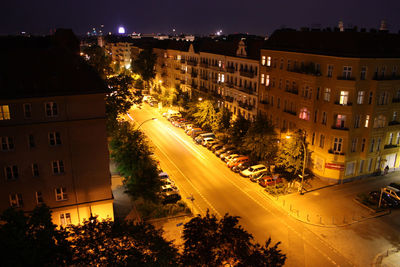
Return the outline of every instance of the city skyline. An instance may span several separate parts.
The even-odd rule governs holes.
[[[372,1],[354,1],[350,3],[342,0],[333,2],[309,0],[300,2],[291,1],[283,2],[272,2],[248,1],[244,4],[238,0],[213,2],[206,0],[200,4],[178,0],[171,4],[166,2],[154,0],[143,2],[134,1],[129,3],[122,1],[114,1],[111,6],[107,1],[87,2],[70,1],[54,5],[49,0],[44,0],[39,3],[27,1],[17,3],[7,2],[1,13],[1,21],[0,34],[4,35],[25,32],[33,34],[48,34],[58,28],[70,28],[78,35],[85,34],[94,27],[98,28],[103,24],[105,32],[117,33],[119,26],[124,26],[127,33],[139,32],[144,33],[160,33],[171,34],[175,33],[208,34],[222,30],[222,34],[237,33],[245,33],[262,35],[271,34],[274,30],[284,27],[292,28],[309,27],[322,28],[331,27],[337,27],[339,21],[343,21],[345,27],[372,28],[378,29],[382,19],[386,21],[390,32],[399,32],[400,18],[395,15],[400,6],[399,2],[392,0],[385,1],[385,4],[378,5]]]

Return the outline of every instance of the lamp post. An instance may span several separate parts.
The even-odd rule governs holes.
[[[307,151],[305,143],[306,142],[302,139],[301,138],[301,142],[303,149],[304,152],[303,156],[303,160],[302,173],[303,174],[299,175],[301,179],[300,191],[300,195],[304,195],[303,190],[303,185],[305,173],[305,168],[307,156]],[[290,139],[291,137],[290,135],[286,135],[286,139]]]
[[[148,119],[142,122],[137,129],[138,130],[139,130],[141,126],[145,123],[153,120],[157,120],[157,118],[151,118],[149,119]]]

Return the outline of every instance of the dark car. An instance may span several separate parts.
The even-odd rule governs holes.
[[[170,204],[175,203],[180,200],[181,200],[181,196],[177,193],[172,193],[168,194],[163,194],[162,197],[162,204]]]
[[[213,152],[214,152],[222,148],[224,145],[221,141],[220,143],[214,144],[211,148],[210,150]]]
[[[225,145],[220,149],[215,151],[215,154],[219,157],[220,155],[228,150],[231,150],[235,148],[231,145]]]
[[[232,167],[232,169],[230,169],[236,173],[238,173],[248,168],[253,165],[254,165],[253,163],[249,162],[246,162],[242,163],[236,166]]]
[[[222,146],[222,142],[219,140],[215,139],[211,141],[209,141],[207,142],[206,147],[206,149],[207,147],[210,151],[214,145],[221,144]]]
[[[400,206],[400,202],[389,195],[389,194],[384,193],[382,194],[381,207],[388,208],[399,208]],[[369,193],[369,198],[370,200],[379,204],[379,201],[381,193],[380,191],[373,191]]]
[[[389,186],[397,189],[400,190],[400,184],[398,183],[390,183],[390,185]]]

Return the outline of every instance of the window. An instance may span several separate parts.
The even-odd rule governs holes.
[[[362,66],[361,69],[360,76],[360,80],[365,80],[366,78],[367,71],[367,67],[366,66]]]
[[[288,90],[289,90],[289,86],[290,82],[287,80],[286,79],[285,89]]]
[[[397,119],[397,112],[395,111],[393,112],[392,121],[396,121]]]
[[[300,111],[299,118],[304,120],[309,121],[310,116],[310,112],[306,109],[308,108],[301,108]]]
[[[378,103],[378,105],[383,105],[387,104],[388,100],[388,92],[384,91],[386,92],[381,92],[379,96]]]
[[[30,103],[27,103],[23,104],[24,113],[24,117],[27,118],[31,118],[31,105]]]
[[[361,116],[357,114],[356,116],[355,114],[354,121],[354,128],[359,128],[360,126],[361,120]]]
[[[359,169],[359,173],[362,173],[363,172],[364,164],[364,160],[360,160]]]
[[[338,114],[336,120],[336,128],[341,128],[341,129],[345,128],[346,115]]]
[[[377,151],[380,151],[381,139],[382,138],[378,138],[377,143]]]
[[[352,67],[350,66],[343,66],[343,75],[342,75],[344,79],[351,79],[352,69]]]
[[[64,165],[62,160],[52,161],[53,174],[60,174],[64,173]]]
[[[35,192],[36,199],[36,203],[39,205],[44,203],[43,199],[42,192],[38,191]]]
[[[45,108],[46,116],[49,117],[54,117],[58,116],[58,108],[57,103],[53,102],[49,102],[45,103]]]
[[[393,141],[393,133],[390,133],[389,135],[389,139],[388,144],[391,145]]]
[[[332,77],[333,73],[333,65],[328,65],[327,68],[327,77]]]
[[[28,142],[29,148],[34,148],[35,146],[34,136],[31,134],[28,136]]]
[[[383,78],[385,75],[386,70],[386,66],[382,66],[381,71],[381,77]]]
[[[380,115],[376,117],[375,116],[373,128],[381,128],[385,127],[386,119],[386,117],[382,115]]]
[[[320,88],[321,87],[317,87],[316,96],[316,100],[319,100]]]
[[[347,105],[348,103],[348,91],[340,91],[340,95],[339,104],[343,105]]]
[[[261,79],[260,83],[263,84],[265,83],[265,74],[261,74]]]
[[[270,75],[266,75],[266,78],[265,85],[268,86],[270,85]]]
[[[365,91],[358,91],[357,100],[357,104],[363,104],[364,100]]]
[[[291,60],[287,60],[287,70],[290,71],[291,69]]]
[[[32,174],[34,177],[38,177],[39,175],[39,170],[38,165],[37,163],[33,163],[32,166]]]
[[[392,77],[396,77],[397,73],[397,66],[393,66],[392,71]]]
[[[10,206],[13,207],[22,207],[23,203],[22,196],[22,194],[10,194],[9,196]]]
[[[369,173],[372,169],[372,163],[373,159],[371,158],[369,159],[368,160],[368,171]]]
[[[271,66],[271,57],[269,57],[271,56],[267,57],[267,66]]]
[[[5,175],[7,179],[8,180],[17,179],[19,175],[18,174],[18,167],[15,165],[11,165],[13,166],[6,166],[5,169]]]
[[[61,213],[60,216],[60,225],[62,226],[66,226],[71,224],[71,217],[70,213]]]
[[[339,154],[342,150],[343,140],[342,138],[336,138],[335,136],[334,141],[333,150],[334,154],[335,152],[339,152]]]
[[[331,89],[329,88],[325,88],[324,93],[324,100],[328,102],[330,101]]]
[[[366,140],[364,137],[362,140],[361,148],[361,152],[364,152],[365,148]]]
[[[370,92],[369,95],[368,104],[372,104],[373,94],[373,92]]]
[[[369,127],[369,122],[370,116],[368,115],[366,115],[364,127],[367,128]]]
[[[283,58],[281,58],[280,63],[279,69],[280,67],[281,71],[283,68],[284,62]]]
[[[61,141],[60,134],[59,132],[50,132],[49,135],[49,143],[51,146],[60,145],[61,145]]]
[[[325,125],[326,125],[327,121],[327,115],[325,111],[324,111],[322,115],[322,124]]]
[[[314,145],[315,141],[315,132],[313,132],[312,136],[312,140],[311,144]]]
[[[266,56],[262,56],[261,63],[263,66],[266,64]]]
[[[324,144],[325,136],[321,134],[320,137],[319,147],[322,148],[324,148]]]
[[[396,136],[396,145],[399,145],[400,143],[400,132],[398,132]]]
[[[314,123],[318,122],[317,121],[318,115],[318,110],[315,110],[314,113]]]
[[[279,82],[279,89],[282,89],[282,79],[280,79]]]
[[[351,175],[353,175],[355,172],[355,163],[357,162],[350,162],[346,164],[346,169],[345,174],[346,176]]]
[[[61,188],[56,188],[55,191],[56,201],[63,201],[68,199],[67,196],[67,192],[65,187],[59,187]]]
[[[0,105],[0,120],[10,120],[10,115],[9,106],[7,105]]]
[[[13,138],[11,137],[1,137],[1,150],[4,151],[10,151],[14,149],[14,145]]]
[[[277,103],[277,107],[279,110],[280,106],[280,98],[278,98]]]
[[[373,152],[374,151],[375,141],[374,139],[371,139],[370,146],[370,152]]]

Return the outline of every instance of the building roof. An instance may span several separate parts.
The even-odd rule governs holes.
[[[104,82],[93,68],[86,63],[79,55],[79,42],[70,30],[59,30],[55,35],[43,37],[26,37],[16,36],[0,37],[0,99],[24,98],[29,97],[38,97],[100,93],[106,91],[106,86]]]
[[[265,44],[264,49],[305,53],[314,54],[343,57],[368,58],[396,58],[400,57],[400,35],[383,32],[367,32],[345,31],[344,32],[336,31],[332,32],[328,31],[299,31],[287,30],[279,30],[275,31]]]

